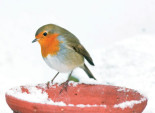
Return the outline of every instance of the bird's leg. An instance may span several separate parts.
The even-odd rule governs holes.
[[[59,73],[60,72],[58,72],[51,81],[52,85],[53,83],[53,82]]]
[[[51,81],[52,85],[53,83],[53,82],[59,73],[60,72],[58,72]],[[47,82],[47,87],[49,88],[50,81]]]
[[[63,88],[60,90],[60,92],[61,94],[64,89],[67,91],[68,83],[73,71],[70,72],[72,73],[70,73],[68,78],[67,81],[61,84]]]

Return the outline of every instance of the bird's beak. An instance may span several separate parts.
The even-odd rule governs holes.
[[[37,39],[35,39],[31,42],[33,43],[39,40]]]

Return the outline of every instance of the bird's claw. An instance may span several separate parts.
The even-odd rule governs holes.
[[[48,89],[50,88],[50,82],[53,86],[53,82],[54,80],[53,78],[52,80],[47,82],[46,84]]]
[[[54,80],[52,78],[51,83],[52,85]]]
[[[64,89],[67,93],[68,84],[69,80],[67,80],[67,81],[61,84],[62,85],[62,89],[61,89],[59,94],[61,94]]]
[[[46,84],[48,89],[50,88],[50,82],[49,80]]]

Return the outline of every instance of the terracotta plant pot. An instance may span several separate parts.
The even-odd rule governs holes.
[[[65,89],[61,94],[60,91],[62,88],[61,84],[60,86],[56,84],[48,88],[44,85],[30,86],[22,86],[18,88],[18,90],[15,88],[10,89],[6,94],[6,100],[9,106],[14,112],[15,113],[142,113],[147,103],[147,99],[139,93],[136,91],[131,89],[113,86],[107,85],[96,85],[80,84],[76,85],[70,84],[66,93]],[[33,96],[31,101],[31,99],[23,98],[27,96],[31,97],[31,93],[33,92],[28,90],[33,88],[34,87],[39,90],[41,90],[41,93],[45,94],[45,92],[48,96],[47,95],[48,100],[57,103],[55,104],[43,102],[33,102]],[[21,96],[23,93],[24,97]],[[64,104],[59,104],[59,103],[63,103]],[[20,95],[19,97],[17,96]]]

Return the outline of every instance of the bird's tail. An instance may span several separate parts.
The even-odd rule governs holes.
[[[93,78],[95,81],[96,79],[88,68],[85,64],[82,66],[82,69],[86,72],[89,77],[89,78]]]

